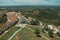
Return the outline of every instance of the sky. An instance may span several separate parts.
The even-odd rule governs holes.
[[[20,5],[60,5],[60,0],[0,0],[0,6],[7,6]]]

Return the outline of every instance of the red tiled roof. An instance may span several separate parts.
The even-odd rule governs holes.
[[[18,17],[14,16],[11,18],[10,17],[10,22],[12,22]]]

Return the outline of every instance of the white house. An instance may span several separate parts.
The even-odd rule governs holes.
[[[48,25],[48,27],[51,29],[53,29],[53,33],[57,33],[59,30],[56,26],[52,25]]]
[[[53,25],[49,25],[47,26],[51,29],[53,29],[54,26]]]

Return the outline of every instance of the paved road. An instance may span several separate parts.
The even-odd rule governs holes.
[[[40,34],[44,39],[49,40],[50,40],[50,39],[41,34]],[[26,27],[28,29],[33,32],[36,32],[30,28]]]
[[[19,25],[15,25],[15,27],[20,27],[24,28],[27,24],[17,24]]]
[[[21,28],[14,33],[8,40],[10,40],[19,32],[28,24],[21,24]],[[20,26],[20,25],[19,24],[19,26]]]

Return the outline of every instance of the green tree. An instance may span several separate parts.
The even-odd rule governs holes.
[[[30,21],[31,25],[39,25],[39,21],[37,20],[34,20]]]
[[[0,19],[0,23],[5,23],[7,21],[7,17],[6,14],[3,14],[1,18]]]
[[[44,28],[47,32],[49,29],[47,25],[46,24]]]
[[[38,30],[37,28],[35,32],[36,36],[41,37],[40,32],[39,28]]]
[[[59,36],[60,38],[60,32],[57,32],[57,36]]]
[[[48,33],[50,37],[54,37],[53,34],[53,30],[49,29]]]

